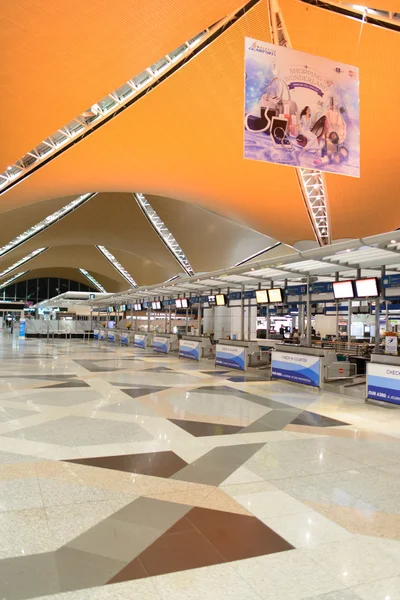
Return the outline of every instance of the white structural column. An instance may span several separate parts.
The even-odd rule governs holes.
[[[296,173],[302,193],[306,208],[317,240],[320,246],[331,244],[331,234],[330,229],[328,205],[324,175],[320,170],[300,168],[296,168]],[[269,15],[271,32],[273,43],[282,46],[292,48],[290,38],[286,29],[279,5],[279,0],[269,0]]]

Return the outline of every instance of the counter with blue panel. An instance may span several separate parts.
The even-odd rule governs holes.
[[[319,388],[323,387],[325,373],[325,369],[336,360],[336,353],[332,350],[301,346],[296,346],[289,344],[276,344],[275,350],[272,351],[271,358],[272,367],[271,374],[272,378],[281,379],[310,386]]]
[[[214,354],[214,348],[216,347],[211,344],[211,339],[207,336],[192,336],[184,335],[179,342],[179,357],[198,361],[202,358],[212,357]]]
[[[371,354],[371,362],[367,364],[367,399],[377,400],[394,404],[400,405],[400,357],[387,355]]]
[[[176,334],[160,334],[162,333],[153,336],[153,350],[157,352],[163,353],[167,353],[179,350],[178,349],[178,339]]]

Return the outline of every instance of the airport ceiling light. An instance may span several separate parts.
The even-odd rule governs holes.
[[[16,248],[46,229],[72,212],[77,208],[95,196],[97,192],[93,193],[87,193],[80,196],[52,214],[46,217],[46,218],[19,235],[4,246],[0,248],[0,257],[15,249]]]
[[[356,3],[345,2],[338,0],[300,0],[304,3],[331,11],[364,22],[396,31],[400,31],[400,4],[398,12],[389,11],[381,9],[370,8]],[[373,0],[370,1],[373,5]]]
[[[40,248],[32,252],[0,273],[0,279],[7,275],[14,270],[32,259],[37,256],[41,254],[47,250],[47,247],[43,248]]]
[[[20,180],[26,177],[63,151],[91,132],[101,124],[105,123],[115,115],[129,106],[148,92],[183,65],[188,60],[203,48],[206,44],[211,43],[216,36],[223,32],[239,18],[254,6],[260,0],[249,0],[246,5],[233,14],[228,15],[201,32],[129,80],[87,109],[40,143],[0,174],[0,195],[8,191]]]
[[[320,246],[324,246],[331,243],[331,238],[325,182],[323,173],[318,170],[300,168],[296,168],[296,174],[302,193],[306,208],[317,240]],[[269,0],[269,13],[271,32],[273,43],[282,46],[292,48],[291,43],[285,25],[279,5],[279,0]]]
[[[104,287],[86,270],[82,268],[78,268],[79,272],[89,281],[97,288],[100,292],[107,293]]]
[[[186,274],[191,276],[194,275],[194,271],[191,266],[189,261],[177,241],[162,220],[142,193],[134,193],[133,195],[142,211],[154,229],[161,238],[167,247],[184,270]]]
[[[276,248],[282,245],[282,243],[281,242],[277,242],[259,251],[240,261],[233,266],[240,266],[271,250]]]
[[[97,245],[97,248],[119,273],[133,288],[139,287],[133,278],[110,252],[103,246]]]
[[[28,271],[23,271],[15,275],[9,279],[5,282],[0,285],[0,290],[1,290],[10,285],[15,281],[24,275],[30,272]]]

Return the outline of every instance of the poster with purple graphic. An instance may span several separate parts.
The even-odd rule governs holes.
[[[360,177],[359,112],[359,72],[358,68],[251,38],[245,38],[245,107],[244,130],[244,157],[248,159],[310,169],[315,169],[355,177]]]

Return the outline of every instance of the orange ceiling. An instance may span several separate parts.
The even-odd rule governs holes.
[[[360,93],[361,175],[359,179],[331,174],[326,174],[333,238],[362,237],[400,228],[400,193],[399,174],[400,140],[400,111],[396,109],[400,93],[400,34],[386,29],[370,25],[364,25],[360,34],[361,22],[306,5],[294,0],[279,0],[293,48],[360,67]]]
[[[287,167],[243,159],[243,75],[244,35],[269,40],[267,1],[262,1],[200,54],[134,105],[2,196],[1,210],[59,195],[69,195],[92,189],[103,191],[137,191],[175,198],[195,203],[239,222],[267,235],[290,243],[314,237],[306,214],[294,171]]]
[[[65,0],[61,2],[45,0],[15,0],[0,3],[0,44],[2,56],[0,63],[0,104],[2,108],[0,112],[0,172],[48,136],[99,100],[188,40],[244,4],[244,0],[198,0],[184,3],[180,0],[161,2],[157,0],[119,0],[115,2],[108,0]]]

